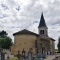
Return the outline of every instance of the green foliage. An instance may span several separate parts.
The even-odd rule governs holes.
[[[8,35],[6,31],[4,31],[4,30],[0,32],[0,37],[2,37],[2,38],[7,36]]]
[[[9,36],[8,38],[6,31],[2,31],[1,33],[0,31],[0,47],[3,49],[9,49],[12,44],[12,40]]]
[[[1,48],[5,49],[9,49],[12,44],[12,39],[8,37],[0,39]]]
[[[60,36],[58,40],[58,46],[57,44],[59,54],[60,52]]]

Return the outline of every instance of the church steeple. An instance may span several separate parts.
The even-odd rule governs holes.
[[[47,29],[48,29],[46,25],[46,23],[44,17],[42,12],[40,22],[38,27],[39,31],[39,35],[41,35],[48,36],[48,32]]]
[[[43,13],[42,11],[40,22],[38,28],[41,27],[47,27],[45,21],[43,14]]]

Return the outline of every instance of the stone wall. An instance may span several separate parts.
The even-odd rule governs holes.
[[[55,45],[53,40],[50,40],[50,48],[51,54],[55,54]]]
[[[33,53],[35,53],[35,44],[36,36],[27,34],[24,35],[24,34],[20,35],[16,35],[14,38],[14,46],[11,51],[13,54],[17,54],[17,51],[20,51],[21,54],[23,49],[27,52],[30,50],[28,49],[32,49]]]
[[[50,54],[54,54],[55,50],[54,45],[54,41],[52,40],[47,39],[35,36],[36,35],[25,34],[21,34],[19,35],[15,35],[14,38],[14,44],[11,49],[11,54],[17,54],[17,53],[19,50],[22,55],[23,48],[26,52],[27,53],[30,49],[33,53],[34,54],[38,52],[42,52],[42,48],[44,51],[44,52],[46,52],[46,54],[50,52],[52,53]],[[37,45],[36,47],[35,42],[37,39]]]

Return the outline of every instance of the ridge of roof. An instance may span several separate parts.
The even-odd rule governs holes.
[[[30,34],[34,35],[39,36],[39,34],[32,32],[28,30],[24,29],[24,30],[19,31],[13,34],[13,36],[21,34]]]

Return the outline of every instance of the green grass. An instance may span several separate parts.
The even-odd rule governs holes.
[[[10,58],[9,60],[18,60],[15,56],[14,58]]]

